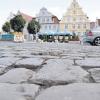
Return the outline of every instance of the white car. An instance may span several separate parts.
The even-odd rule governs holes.
[[[83,38],[83,42],[87,42],[91,44],[92,45],[100,46],[100,32],[98,31],[88,31],[84,34]]]

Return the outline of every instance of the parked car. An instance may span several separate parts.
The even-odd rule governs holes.
[[[82,38],[83,43],[86,42],[91,44],[92,45],[100,46],[100,32],[98,31],[88,31],[82,36],[83,40]]]

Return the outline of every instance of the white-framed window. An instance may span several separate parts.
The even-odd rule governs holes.
[[[80,24],[78,24],[78,29],[80,29]]]
[[[73,29],[75,29],[75,24],[73,24]]]
[[[76,12],[77,11],[73,10],[73,14],[76,14]]]
[[[49,22],[50,22],[49,18],[47,18],[46,21]]]
[[[56,25],[54,25],[53,28],[53,30],[56,30]]]
[[[79,19],[82,20],[81,16]]]
[[[66,25],[65,23],[65,29],[69,28],[68,27],[67,23]]]
[[[83,27],[84,28],[85,28],[86,30],[87,26],[85,23]]]
[[[51,30],[51,25],[49,25],[49,30]]]
[[[73,18],[74,23],[76,20],[76,18]]]
[[[67,18],[67,21],[71,21],[71,17],[69,15]]]
[[[42,22],[45,23],[45,18],[42,18]]]
[[[47,29],[47,25],[45,25],[45,29]]]

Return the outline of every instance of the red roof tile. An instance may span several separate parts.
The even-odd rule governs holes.
[[[22,17],[28,22],[32,20],[32,19],[36,19],[35,18],[31,16],[21,12]]]
[[[58,16],[54,16],[53,14],[52,19],[55,24],[58,24],[60,20],[56,17]]]

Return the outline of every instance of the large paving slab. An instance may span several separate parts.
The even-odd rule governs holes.
[[[100,100],[100,84],[92,83],[84,84],[86,83],[74,83],[76,84],[72,84],[64,86],[54,86],[45,90],[39,94],[35,100]]]
[[[21,60],[20,60],[16,62],[15,66],[18,67],[22,68],[22,67],[26,68],[35,69],[42,66],[44,63],[44,59],[40,58],[26,58]]]
[[[39,86],[38,85],[30,84],[10,84],[2,83],[4,84],[0,83],[0,100],[34,100],[34,98],[36,94],[39,90]]]
[[[91,74],[91,75],[95,82],[100,83],[100,68],[92,68],[94,69],[90,69],[89,71]]]
[[[50,59],[52,60],[48,60],[46,65],[44,65],[44,67],[37,72],[35,76],[34,76],[29,80],[33,83],[36,83],[44,85],[51,85],[64,84],[76,82],[89,82],[89,73],[84,70],[79,66],[75,66],[71,65],[73,64],[73,61],[72,60],[62,59]]]
[[[6,73],[0,76],[0,83],[14,83],[18,84],[19,83],[23,83],[28,82],[29,78],[32,78],[30,77],[34,76],[35,72],[34,72],[31,70],[23,68],[14,68],[16,69],[12,69],[10,70]]]
[[[86,58],[83,60],[76,60],[76,64],[83,67],[84,68],[100,68],[100,58]]]
[[[14,64],[15,64],[16,61],[20,59],[20,58],[15,57],[17,58],[13,57],[2,57],[4,58],[0,58],[0,67],[8,67]]]

